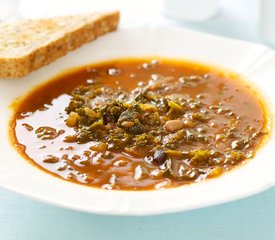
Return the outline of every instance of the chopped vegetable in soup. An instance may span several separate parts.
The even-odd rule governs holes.
[[[16,111],[11,126],[13,130],[13,138],[21,154],[41,168],[66,180],[104,189],[131,190],[143,190],[173,187],[219,176],[248,159],[252,158],[263,138],[267,133],[267,118],[261,102],[250,87],[233,74],[227,74],[215,69],[197,64],[170,60],[122,59],[81,68],[64,74],[35,89],[16,106]]]

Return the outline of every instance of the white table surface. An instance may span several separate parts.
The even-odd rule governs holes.
[[[94,239],[99,240],[104,239],[133,239],[155,239],[162,240],[193,239],[214,240],[219,239],[234,240],[245,239],[256,240],[275,239],[275,188],[248,198],[216,206],[180,213],[149,217],[126,217],[104,216],[77,212],[43,204],[4,190],[0,190],[0,240],[49,240],[62,239],[71,240]],[[129,0],[67,0],[51,0],[43,1],[21,0],[20,9],[21,17],[32,17],[51,16],[63,14],[116,8],[122,11],[122,25],[131,22],[152,22],[173,24],[192,29],[233,38],[262,43],[258,27],[259,0],[222,0],[219,14],[214,18],[208,21],[193,23],[180,22],[176,20],[172,20],[163,16],[162,1],[154,0],[141,0],[137,1]]]

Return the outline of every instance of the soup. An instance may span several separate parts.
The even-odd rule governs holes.
[[[253,157],[267,132],[267,117],[261,101],[252,89],[235,74],[230,74],[208,66],[192,63],[166,59],[120,59],[83,67],[63,74],[34,89],[13,106],[15,113],[11,122],[12,138],[15,145],[22,156],[43,170],[53,175],[72,182],[110,190],[146,190],[180,186],[218,176]]]

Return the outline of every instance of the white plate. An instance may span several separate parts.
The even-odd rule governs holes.
[[[22,79],[14,80],[0,79],[0,108],[1,112],[0,117],[0,186],[45,202],[60,206],[83,211],[105,214],[128,215],[146,215],[180,211],[212,205],[244,197],[264,190],[275,184],[274,133],[273,127],[271,137],[258,152],[256,157],[243,166],[227,173],[220,177],[215,179],[182,187],[155,191],[111,191],[92,188],[68,182],[52,176],[31,165],[18,154],[11,145],[8,139],[8,123],[12,112],[8,107],[13,100],[34,86],[68,68],[110,59],[123,57],[152,56],[157,56],[181,59],[188,59],[221,66],[239,73],[256,85],[269,102],[269,109],[275,109],[275,53],[264,46],[208,35],[170,26],[158,26],[152,25],[138,26],[122,27],[116,32],[111,33],[71,53],[50,65],[41,69]]]

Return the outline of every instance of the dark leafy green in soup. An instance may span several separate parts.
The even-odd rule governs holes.
[[[237,78],[205,66],[189,63],[166,60],[151,60],[124,59],[83,68],[73,72],[65,74],[33,91],[17,108],[13,123],[15,143],[19,146],[23,155],[48,171],[70,181],[107,189],[128,189],[132,190],[153,189],[176,186],[218,176],[247,159],[252,158],[266,131],[267,125],[263,107],[251,89]],[[32,101],[39,96],[39,101]]]

